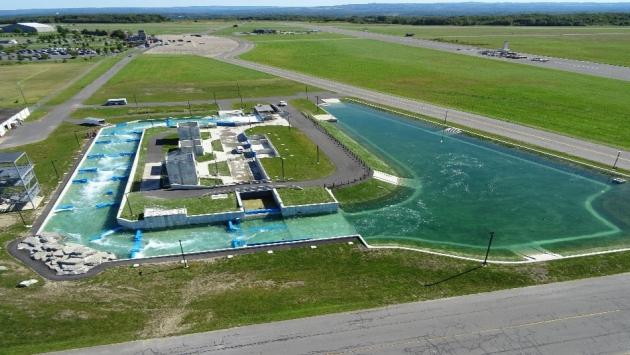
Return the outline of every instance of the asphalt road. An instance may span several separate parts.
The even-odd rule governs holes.
[[[345,354],[353,353],[364,354],[489,354],[496,353],[519,354],[573,354],[628,353],[630,347],[630,273],[612,276],[466,296],[398,305],[384,308],[271,323],[189,335],[139,341],[68,351],[67,354],[89,353],[94,354],[314,354],[320,353]]]
[[[342,96],[348,96],[357,98],[377,104],[385,105],[443,120],[447,114],[447,121],[510,139],[607,165],[612,166],[618,153],[622,152],[616,167],[630,171],[630,152],[624,150],[558,134],[466,112],[438,106],[424,102],[383,93],[309,75],[243,60],[236,57],[254,48],[254,44],[239,39],[239,45],[236,49],[215,58],[233,64],[311,85],[326,90],[338,93]]]
[[[110,79],[132,60],[142,51],[133,51],[131,57],[126,56],[118,62],[106,72],[94,81],[85,87],[69,100],[61,104],[56,106],[45,116],[37,121],[27,122],[23,125],[11,131],[5,136],[0,139],[0,146],[3,148],[9,148],[41,141],[47,138],[49,134],[55,130],[63,121],[69,117],[71,113],[105,84]]]
[[[313,29],[340,34],[348,36],[375,40],[392,43],[425,48],[466,55],[502,61],[565,71],[621,80],[630,81],[630,67],[618,66],[607,64],[538,55],[519,52],[529,58],[519,60],[486,56],[479,54],[479,51],[487,49],[466,45],[454,44],[415,38],[397,36],[384,34],[343,29],[332,26],[321,26],[304,24],[304,26]],[[536,62],[529,60],[535,57],[550,59],[548,62]]]

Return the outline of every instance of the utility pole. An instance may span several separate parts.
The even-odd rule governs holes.
[[[16,84],[20,93],[25,104],[28,104],[26,99],[22,88],[19,82],[16,82]]]
[[[27,224],[22,214],[20,209],[18,209],[16,210],[24,226],[28,225]]]
[[[281,158],[281,162],[282,176],[282,180],[285,180],[285,169],[284,165],[285,158]]]
[[[136,108],[139,108],[139,106],[135,92],[133,95]]]
[[[482,264],[484,266],[488,265],[487,264],[487,261],[489,254],[491,246],[494,236],[494,232],[490,232],[490,237],[486,253],[484,260]]]
[[[180,247],[182,258],[184,264],[184,268],[188,268],[188,264],[186,259],[185,256],[181,240],[179,240]]]
[[[80,147],[80,141],[79,139],[76,131],[72,132],[74,133],[75,139],[78,147]]]
[[[320,113],[318,112],[320,111],[319,104],[319,97],[317,94],[316,99],[316,112]]]
[[[317,156],[317,162],[319,165],[320,158],[320,154],[319,147],[317,144],[316,148]]]
[[[612,168],[615,169],[617,169],[617,164],[621,154],[621,150],[620,152],[619,150],[615,160]]]
[[[125,194],[125,198],[127,205],[132,217],[134,216],[133,210],[131,204],[131,203],[128,197],[129,192],[128,192],[126,193]]]
[[[447,122],[447,119],[449,111],[447,110],[446,110],[444,118],[444,123],[446,126]]]
[[[305,91],[307,101],[309,99],[308,92],[308,85],[305,85]]]
[[[188,103],[189,115],[192,116],[192,112],[190,100],[188,100]]]
[[[57,178],[58,180],[59,178],[60,177],[57,169],[55,165],[55,161],[53,160],[51,160],[51,163]]]

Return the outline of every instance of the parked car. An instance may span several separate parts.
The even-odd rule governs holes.
[[[287,102],[285,101],[279,101],[278,106],[282,107],[287,106]]]

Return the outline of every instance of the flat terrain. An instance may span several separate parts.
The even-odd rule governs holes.
[[[145,196],[138,192],[133,192],[128,195],[128,201],[123,207],[123,212],[120,217],[132,220],[137,220],[142,218],[144,208],[156,208],[167,209],[186,208],[188,215],[198,215],[234,211],[238,210],[235,194],[233,193],[228,194],[227,198],[221,199],[213,199],[209,196],[201,197],[183,198],[177,199],[173,198],[169,199],[163,199],[155,197]]]
[[[511,49],[516,51],[562,58],[569,58],[625,66],[630,66],[630,59],[627,54],[630,43],[630,27],[523,27],[489,26],[421,26],[399,25],[372,25],[336,23],[335,27],[357,30],[367,30],[371,32],[402,36],[408,33],[413,33],[414,37],[476,46],[494,49],[502,47],[504,41],[509,41]]]
[[[142,29],[151,35],[172,34],[203,33],[215,30],[225,25],[225,23],[221,21],[168,21],[170,22],[154,23],[130,23],[126,24],[114,23],[78,24],[73,24],[66,26],[70,29],[78,29],[80,30],[85,28],[91,30],[98,29],[110,31],[120,29],[124,31],[135,32]]]
[[[302,189],[294,189],[290,188],[278,189],[277,191],[285,206],[309,204],[322,203],[334,202],[333,199],[325,188],[321,187],[310,187]]]
[[[630,116],[627,102],[630,102],[630,83],[625,82],[478,58],[369,40],[349,41],[304,41],[259,43],[253,51],[243,54],[241,58],[375,90],[480,114],[495,118],[623,147],[630,147]]]
[[[247,135],[255,134],[266,135],[279,153],[281,157],[267,158],[262,158],[261,161],[267,173],[272,180],[313,180],[325,177],[330,175],[335,171],[335,167],[323,151],[318,153],[318,148],[304,133],[295,128],[291,128],[284,126],[260,126],[246,130]],[[284,164],[281,163],[284,158]]]
[[[300,84],[259,72],[224,63],[208,58],[186,55],[142,55],[127,66],[108,82],[93,96],[86,102],[90,104],[101,104],[109,98],[125,97],[132,103],[135,97],[138,102],[165,102],[195,100],[213,100],[214,96],[219,99],[224,98],[239,98],[239,92],[244,97],[261,97],[281,95],[290,95],[304,90],[304,85]]]
[[[255,42],[284,41],[282,42],[297,40],[319,40],[342,39],[352,39],[352,37],[337,34],[321,32],[303,33],[309,29],[301,27],[299,23],[294,24],[262,21],[249,22],[238,23],[238,27],[228,26],[212,34],[218,35],[237,36],[244,39]],[[247,34],[257,29],[272,29],[278,31],[276,34]],[[295,33],[281,33],[279,32],[293,32]]]
[[[153,353],[169,352],[178,354],[219,352],[223,354],[321,353],[348,354],[426,354],[519,354],[530,353],[553,354],[602,353],[624,353],[630,345],[628,312],[629,300],[625,295],[629,290],[630,275],[624,274],[608,277],[532,287],[526,289],[510,290],[437,300],[432,302],[419,302],[346,313],[174,337],[154,339],[74,351],[70,354],[88,353],[98,355],[145,352],[148,348]]]
[[[88,69],[95,62],[75,61],[65,63],[32,63],[20,65],[4,65],[0,66],[0,76],[3,78],[0,81],[0,107],[25,107],[24,102],[18,88],[18,83],[22,88],[28,104],[31,105],[35,103],[58,90]]]
[[[239,46],[237,42],[229,38],[223,37],[200,35],[195,36],[191,35],[162,35],[158,37],[163,41],[163,45],[156,46],[145,53],[150,54],[173,54],[182,55],[180,54],[197,55],[207,57],[214,57],[226,51],[232,50]]]
[[[4,247],[0,252],[0,263],[10,268],[0,277],[0,296],[4,300],[0,306],[0,346],[5,352],[13,354],[31,353],[211,330],[251,324],[432,299],[622,272],[630,270],[630,259],[627,253],[522,266],[494,266],[475,270],[479,264],[407,251],[366,251],[349,245],[329,245],[312,249],[308,247],[276,252],[272,254],[263,253],[190,263],[190,269],[184,269],[178,264],[144,265],[139,268],[123,267],[108,270],[93,278],[70,282],[42,282],[28,289],[15,288],[16,282],[36,276],[31,271],[8,256]],[[0,232],[0,241],[5,242],[14,238],[23,228],[13,227]]]

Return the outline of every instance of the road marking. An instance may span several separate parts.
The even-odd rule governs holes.
[[[515,329],[533,326],[542,325],[577,319],[589,318],[596,317],[613,313],[621,312],[620,309],[583,314],[558,318],[554,318],[540,321],[530,322],[510,326],[485,329],[473,332],[460,333],[447,336],[441,336],[425,338],[416,338],[412,340],[404,340],[358,347],[344,351],[338,352],[330,352],[326,354],[344,354],[360,352],[394,347],[395,346],[405,345],[444,340],[460,337],[474,335],[481,335],[487,333],[502,332],[506,330]]]

